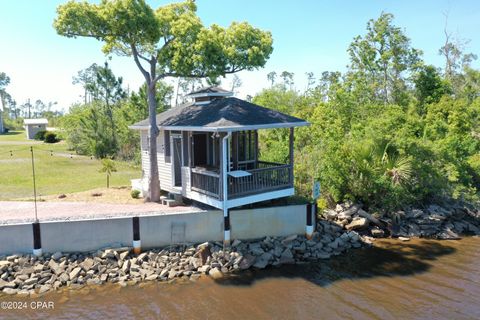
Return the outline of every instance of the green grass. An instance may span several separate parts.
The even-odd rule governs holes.
[[[106,186],[106,175],[98,172],[101,167],[101,161],[88,157],[75,155],[74,152],[68,151],[65,143],[47,144],[42,142],[27,140],[23,130],[0,135],[0,200],[8,200],[22,198],[33,197],[32,167],[30,146],[33,146],[36,176],[37,194],[44,195],[78,192]],[[118,171],[113,173],[110,179],[110,186],[125,186],[130,185],[130,179],[141,177],[141,168],[117,160],[116,165]]]
[[[0,134],[0,143],[2,142],[6,142],[25,141],[29,141],[26,139],[26,135],[25,131],[10,131],[7,133]]]

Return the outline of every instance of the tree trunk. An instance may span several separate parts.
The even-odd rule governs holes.
[[[107,173],[107,188],[109,188],[109,176]]]
[[[110,121],[110,123],[112,131],[112,138],[113,150],[115,154],[117,151],[117,145],[118,147],[116,136],[116,128],[113,117],[113,112],[112,108],[109,103],[107,97],[106,102],[107,114]]]
[[[155,96],[155,83],[153,80],[151,83],[147,84],[148,92],[149,121],[150,125],[149,134],[149,152],[150,164],[149,187],[149,201],[156,202],[160,201],[160,185],[158,168],[157,155],[157,139],[159,132],[157,125],[156,118],[156,114],[157,104]]]

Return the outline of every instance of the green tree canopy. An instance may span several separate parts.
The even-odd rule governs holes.
[[[367,25],[367,32],[365,36],[357,36],[351,44],[348,50],[351,62],[350,67],[350,73],[353,84],[362,92],[373,98],[386,104],[390,103],[405,104],[405,97],[404,93],[406,88],[406,77],[414,71],[419,64],[420,60],[421,51],[410,47],[410,40],[400,28],[393,25],[393,15],[388,13],[382,13],[377,20],[370,20]]]
[[[216,25],[205,27],[196,14],[196,6],[193,0],[165,5],[154,10],[143,0],[116,0],[112,1],[102,0],[99,4],[71,1],[58,7],[54,26],[59,34],[68,37],[91,37],[104,42],[103,51],[107,54],[113,53],[132,57],[147,83],[150,127],[150,178],[149,197],[151,201],[159,201],[160,187],[158,176],[157,151],[156,139],[158,135],[156,120],[157,105],[155,95],[156,82],[166,77],[214,77],[245,70],[250,70],[264,66],[273,49],[271,34],[251,26],[245,22],[235,22],[226,28]]]

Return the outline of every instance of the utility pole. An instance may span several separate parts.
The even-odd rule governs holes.
[[[30,147],[31,152],[32,168],[33,181],[34,197],[35,216],[35,222],[38,223],[37,208],[36,189],[35,170],[34,163],[34,159],[33,146]]]
[[[31,111],[30,98],[27,99],[28,113],[28,117],[30,120],[31,116]]]

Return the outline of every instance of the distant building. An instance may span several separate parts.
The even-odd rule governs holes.
[[[27,138],[28,139],[34,139],[35,135],[40,131],[46,131],[47,123],[48,125],[48,120],[43,118],[39,118],[41,119],[24,119],[24,127],[26,132]]]

